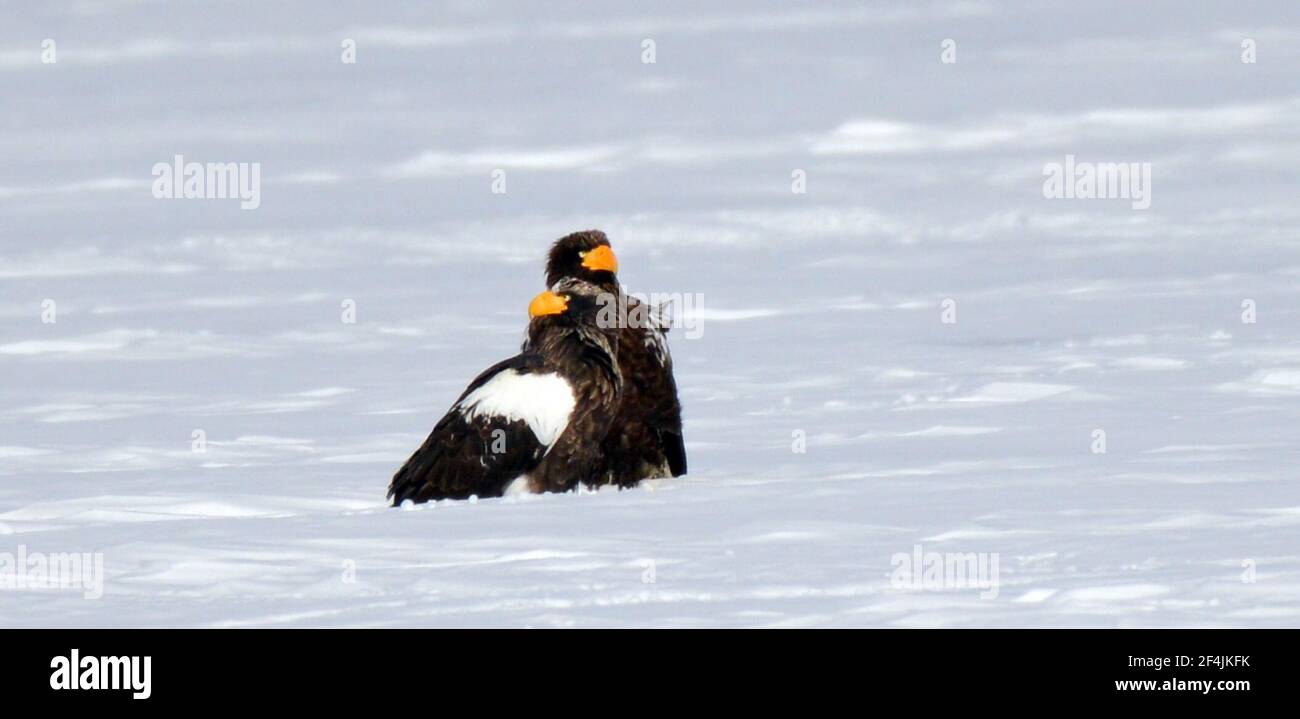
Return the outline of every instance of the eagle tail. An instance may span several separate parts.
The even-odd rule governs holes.
[[[665,457],[668,461],[672,477],[682,476],[687,473],[687,463],[683,437],[680,433],[669,430],[661,431],[661,441]]]

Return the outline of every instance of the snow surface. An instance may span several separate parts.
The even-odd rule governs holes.
[[[453,3],[440,8],[294,2],[257,4],[45,3],[12,9],[0,27],[0,156],[0,552],[103,552],[105,592],[0,590],[0,626],[1300,626],[1300,181],[1300,8],[1282,0],[1185,8],[1181,2],[746,3],[743,8],[674,2],[619,6]],[[385,508],[386,482],[477,372],[516,351],[549,240],[591,226],[611,234],[629,290],[701,294],[698,338],[669,334],[685,411],[691,476],[631,490]],[[178,154],[195,161],[262,163],[261,207],[242,211],[237,200],[154,200],[149,168]],[[1070,154],[1081,161],[1153,163],[1152,209],[1136,212],[1127,200],[1045,200],[1042,167]],[[927,551],[998,557],[999,594],[893,587],[891,558],[921,545]],[[57,64],[40,63],[42,39],[57,40]],[[342,39],[356,39],[358,63],[340,63]],[[939,62],[943,39],[957,40],[957,64]],[[1256,40],[1258,62],[1242,64],[1242,38]],[[507,194],[489,191],[495,168],[506,169]],[[791,193],[792,171],[806,172],[807,193]],[[655,39],[656,63],[641,63],[645,38]],[[56,304],[56,323],[40,321],[45,299]],[[957,323],[942,322],[946,299],[955,301]],[[358,321],[340,321],[350,299]]]

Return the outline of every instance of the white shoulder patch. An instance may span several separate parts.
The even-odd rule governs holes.
[[[563,432],[569,421],[576,402],[573,391],[568,382],[555,373],[520,373],[511,368],[501,372],[465,397],[457,408],[468,420],[478,416],[492,415],[525,422],[541,444],[549,448]]]

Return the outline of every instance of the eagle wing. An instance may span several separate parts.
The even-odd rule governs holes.
[[[639,323],[631,322],[620,330],[618,360],[624,380],[624,392],[619,409],[604,442],[609,480],[623,486],[630,486],[643,479],[686,474],[687,468],[681,420],[681,409],[666,337],[668,325],[663,308],[650,309],[634,297],[628,297],[629,316],[645,319]]]
[[[500,496],[513,481],[535,469],[567,426],[575,404],[572,388],[564,378],[543,368],[541,357],[527,352],[493,366],[476,378],[392,479],[387,493],[395,506],[408,499],[418,503],[436,499]]]

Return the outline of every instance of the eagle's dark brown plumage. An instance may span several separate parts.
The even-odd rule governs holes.
[[[667,324],[657,320],[658,308],[646,308],[634,297],[625,297],[628,318],[646,317],[649,321],[625,323],[618,331],[618,361],[624,384],[618,411],[602,444],[605,466],[601,482],[630,487],[643,479],[684,475],[687,470],[679,400],[666,340]],[[567,278],[577,278],[595,285],[617,298],[623,296],[617,277],[617,263],[606,235],[597,229],[569,234],[557,240],[550,250],[545,272],[548,287]]]
[[[387,492],[395,507],[408,499],[417,503],[438,499],[500,496],[518,480],[528,492],[567,491],[582,483],[594,486],[605,469],[600,445],[619,404],[622,382],[616,355],[618,347],[617,329],[601,329],[596,321],[599,287],[575,279],[558,283],[532,301],[525,351],[492,367],[475,379],[393,478]]]

